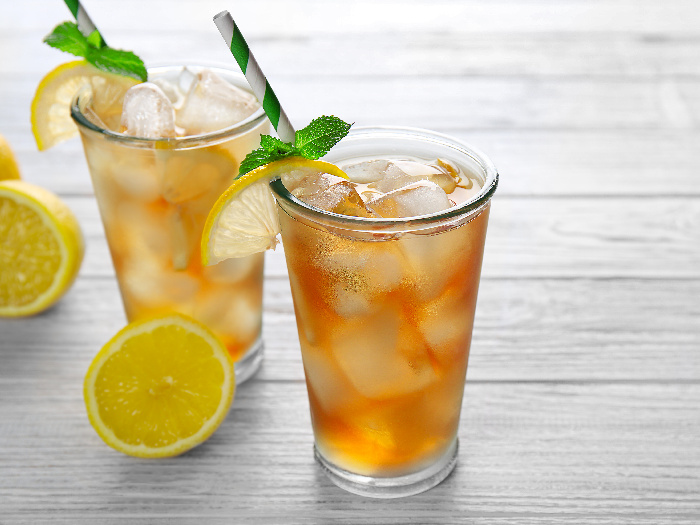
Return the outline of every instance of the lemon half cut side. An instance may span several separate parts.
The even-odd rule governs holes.
[[[112,338],[95,357],[86,375],[84,383],[84,398],[90,423],[105,443],[119,451],[132,456],[151,458],[177,456],[207,440],[226,417],[234,397],[235,379],[233,362],[223,343],[206,326],[182,314],[170,314],[129,324]]]
[[[84,256],[84,240],[78,221],[68,206],[50,191],[21,180],[0,181],[0,292],[0,317],[18,317],[36,314],[52,306],[67,292],[77,275]]]

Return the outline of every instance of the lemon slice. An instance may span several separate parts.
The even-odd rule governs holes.
[[[203,230],[201,249],[203,264],[210,265],[229,258],[243,257],[274,248],[278,242],[276,237],[280,230],[276,203],[269,187],[270,181],[292,172],[321,173],[326,173],[348,179],[347,175],[335,165],[322,161],[311,160],[300,157],[288,157],[257,168],[237,179],[233,183],[218,199],[209,214]]]
[[[31,120],[32,130],[39,150],[45,150],[76,135],[78,131],[70,115],[70,105],[77,92],[86,87],[92,89],[93,97],[92,105],[95,112],[104,122],[121,113],[121,107],[124,95],[129,88],[139,82],[135,79],[101,71],[85,61],[73,61],[56,67],[44,77],[37,88],[31,107]]]
[[[84,241],[78,222],[68,206],[55,195],[47,190],[20,180],[7,180],[0,183],[0,316],[15,317],[36,314],[51,306],[67,291],[77,275],[84,255]]]
[[[206,440],[219,426],[227,414],[234,396],[235,382],[233,362],[224,345],[208,328],[191,318],[178,314],[171,314],[129,324],[112,338],[96,355],[86,375],[84,383],[84,397],[89,420],[98,434],[109,446],[128,455],[149,458],[175,456],[183,453]]]
[[[18,166],[13,153],[8,143],[4,137],[0,134],[0,180],[17,179],[21,179]]]

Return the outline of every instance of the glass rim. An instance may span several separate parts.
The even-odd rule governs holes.
[[[87,118],[81,109],[80,104],[84,97],[92,95],[89,90],[81,89],[73,97],[70,107],[71,117],[79,128],[87,129],[103,136],[112,141],[135,145],[146,146],[158,144],[167,144],[167,149],[178,149],[198,145],[204,142],[209,142],[227,139],[233,136],[247,132],[256,127],[267,118],[262,105],[251,115],[239,122],[231,126],[211,132],[181,137],[170,137],[154,138],[134,137],[103,128],[95,124]],[[178,64],[156,66],[147,68],[149,75],[187,67],[209,69],[216,73],[234,77],[242,81],[239,86],[252,93],[243,74],[234,70],[215,65],[209,65],[205,63],[182,63]]]
[[[448,219],[471,214],[479,210],[487,204],[494,194],[498,185],[499,175],[495,166],[487,156],[469,144],[444,134],[416,127],[388,126],[365,126],[352,129],[348,135],[342,140],[346,143],[367,138],[404,139],[408,138],[426,141],[453,149],[469,157],[483,169],[484,184],[479,193],[463,203],[442,212],[412,217],[390,218],[373,218],[346,216],[317,208],[302,201],[289,192],[280,179],[272,181],[270,186],[278,199],[306,215],[321,220],[353,226],[371,227],[379,228],[411,224],[420,225],[428,225]]]

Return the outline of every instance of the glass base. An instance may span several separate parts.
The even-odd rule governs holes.
[[[384,477],[380,478],[355,474],[338,467],[322,456],[318,449],[314,445],[314,456],[323,468],[325,473],[335,485],[347,491],[361,496],[386,499],[405,497],[421,493],[434,487],[446,479],[456,466],[459,444],[458,439],[455,440],[443,456],[437,461],[428,467],[418,472],[403,476],[393,477]]]
[[[261,337],[259,337],[248,350],[240,360],[235,363],[234,368],[235,372],[236,386],[240,385],[252,377],[260,368],[263,358],[264,345]]]

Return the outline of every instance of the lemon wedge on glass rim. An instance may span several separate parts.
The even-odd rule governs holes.
[[[48,73],[42,80],[37,88],[31,106],[31,126],[39,150],[43,151],[78,134],[78,130],[70,115],[70,106],[73,99],[82,89],[88,88],[92,89],[93,97],[92,105],[96,113],[105,121],[121,114],[123,97],[128,89],[139,82],[132,78],[102,71],[83,60],[61,64]]]
[[[180,455],[208,439],[226,417],[234,397],[235,379],[233,362],[225,346],[207,327],[191,318],[180,314],[170,314],[129,324],[112,338],[93,359],[84,381],[84,398],[90,423],[104,442],[116,450],[132,456],[152,458]]]
[[[327,162],[293,156],[278,160],[259,167],[238,178],[219,198],[211,210],[205,224],[202,237],[201,252],[203,265],[215,264],[225,259],[246,256],[273,248],[278,244],[277,236],[280,232],[280,228],[276,202],[269,187],[269,182],[289,172],[325,173],[347,179],[349,178],[339,167]]]

